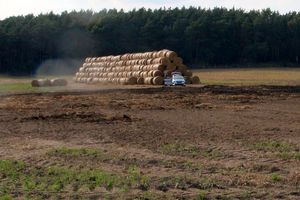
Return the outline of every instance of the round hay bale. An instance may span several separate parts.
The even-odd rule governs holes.
[[[127,84],[128,80],[127,78],[120,78],[120,84],[125,85]]]
[[[150,71],[148,70],[149,66],[150,65],[143,65],[143,67],[139,70],[142,71]]]
[[[165,57],[170,58],[168,59],[173,60],[177,57],[178,57],[176,53],[176,52],[168,50],[168,51],[165,52]]]
[[[128,60],[126,60],[124,66],[126,66],[130,65],[130,61]]]
[[[132,67],[133,71],[138,71],[140,67],[140,65],[135,65]]]
[[[83,67],[82,66],[79,70],[79,72],[84,72],[85,68]]]
[[[117,78],[117,82],[115,83],[120,84],[120,78]]]
[[[129,77],[128,80],[128,84],[131,85],[137,84],[137,78],[135,77]]]
[[[152,64],[152,63],[154,59],[147,59],[146,61],[146,65],[148,65]]]
[[[153,81],[153,77],[147,77],[144,79],[144,83],[149,85],[153,84],[152,79]]]
[[[137,77],[137,84],[141,85],[144,84],[144,78],[143,77],[139,77],[138,79]]]
[[[138,77],[143,77],[143,71],[138,71]]]
[[[166,68],[168,70],[172,71],[176,70],[176,65],[173,63],[169,63]]]
[[[157,58],[152,60],[152,64],[159,64],[166,65],[170,64],[170,60],[167,58],[163,57],[161,58]]]
[[[168,70],[165,70],[163,73],[165,74],[163,75],[169,77],[172,76],[172,71]]]
[[[64,79],[58,79],[60,78],[56,79],[52,79],[50,80],[51,86],[65,86],[69,83]]]
[[[138,56],[138,54],[133,54],[133,59],[135,60],[139,59]]]
[[[159,57],[164,57],[164,52],[165,54],[164,50],[162,50],[158,52]]]
[[[141,56],[142,59],[148,59],[149,55],[149,53],[147,51],[146,53],[142,53]]]
[[[142,77],[142,71],[137,71],[137,77]]]
[[[139,65],[139,70],[141,70],[142,71],[144,67],[144,65]]]
[[[147,73],[147,77],[153,77],[153,71],[148,71]]]
[[[181,71],[186,71],[188,69],[186,65],[182,64],[181,65],[177,65],[177,69]]]
[[[156,58],[160,57],[159,54],[159,52],[155,51],[157,52],[154,52],[153,56]]]
[[[154,55],[155,52],[151,52],[150,55],[151,58],[155,58]]]
[[[96,84],[98,82],[98,78],[92,78],[92,79],[91,83],[94,84]]]
[[[153,84],[156,85],[163,85],[164,80],[163,77],[159,76],[157,76],[153,78]]]
[[[111,78],[113,78],[114,74],[110,72],[109,74],[108,72],[108,77]]]
[[[119,55],[117,56],[115,56],[115,60],[118,61],[122,60],[121,59],[121,56]]]
[[[91,78],[87,78],[86,81],[88,84],[91,84],[93,80],[93,78],[89,77]]]
[[[134,73],[135,72],[132,71],[128,72],[128,76],[131,77],[135,76],[134,75]]]
[[[121,60],[126,60],[127,58],[127,54],[125,54],[121,56]]]
[[[47,87],[51,86],[51,81],[47,79],[41,79],[37,80],[32,81],[32,83],[31,83],[33,87]]]
[[[33,88],[34,87],[40,87],[39,84],[38,80],[32,80],[31,84]]]
[[[152,70],[158,70],[162,72],[166,69],[166,66],[164,65],[158,64],[153,65],[151,66]]]
[[[133,75],[131,76],[138,77],[138,72],[137,71],[133,71],[132,74]]]
[[[134,65],[132,65],[128,67],[130,71],[134,71]]]
[[[122,78],[123,74],[123,72],[118,72],[117,75],[119,78]]]
[[[117,66],[121,66],[123,62],[124,61],[118,61],[114,64]]]
[[[179,65],[183,64],[183,59],[180,57],[175,57],[174,60],[175,65]]]
[[[163,75],[163,73],[161,71],[157,70],[153,70],[152,72],[152,76],[157,77],[158,76],[162,77]]]
[[[200,78],[197,76],[193,76],[191,79],[192,84],[200,84]]]
[[[143,59],[142,61],[141,59],[142,65],[147,65],[148,61],[147,59]]]

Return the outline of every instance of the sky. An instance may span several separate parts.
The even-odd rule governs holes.
[[[10,16],[14,16],[31,14],[37,15],[41,13],[46,13],[52,11],[55,13],[60,13],[67,10],[68,11],[85,9],[91,9],[95,11],[98,11],[104,8],[111,9],[109,8],[123,9],[127,11],[135,8],[139,8],[143,7],[148,8],[157,8],[164,7],[168,8],[172,7],[181,7],[183,6],[188,7],[193,6],[205,8],[223,7],[230,8],[242,8],[246,10],[270,8],[281,13],[286,13],[290,11],[300,11],[300,0],[0,0],[0,20]]]

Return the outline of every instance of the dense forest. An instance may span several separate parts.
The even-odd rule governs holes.
[[[145,9],[133,10],[128,12],[113,10],[103,10],[99,12],[88,11],[72,12],[64,12],[58,15],[51,13],[35,16],[33,15],[10,17],[0,21],[0,73],[13,74],[33,74],[41,64],[49,60],[70,59],[82,59],[88,56],[98,56],[142,51],[157,50],[167,48],[178,52],[184,59],[186,63],[199,67],[204,66],[240,65],[252,63],[283,63],[298,64],[300,56],[300,13],[293,12],[286,14],[279,14],[268,9],[260,11],[247,11],[236,9],[217,8],[213,9],[192,8],[184,8],[149,10]]]

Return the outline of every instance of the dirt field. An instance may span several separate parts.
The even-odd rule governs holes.
[[[132,89],[77,92],[38,93],[32,94],[1,96],[0,101],[0,199],[20,198],[49,199],[172,199],[300,199],[300,87],[254,86],[250,87],[207,86],[203,87]]]

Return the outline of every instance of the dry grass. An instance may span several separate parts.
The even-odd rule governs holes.
[[[207,84],[212,85],[216,84],[223,85],[237,85],[235,86],[242,85],[300,85],[300,69],[292,68],[260,68],[262,69],[254,68],[249,69],[213,69],[193,70],[194,74],[199,76],[203,84]]]
[[[31,85],[31,81],[34,79],[43,79],[48,78],[46,79],[58,78],[56,77],[52,76],[28,77],[21,77],[5,76],[1,76],[0,74],[0,95],[2,94],[15,93],[34,92],[45,92],[49,91],[49,88],[33,88]],[[72,80],[72,76],[64,76],[61,78],[64,78],[69,81]]]

